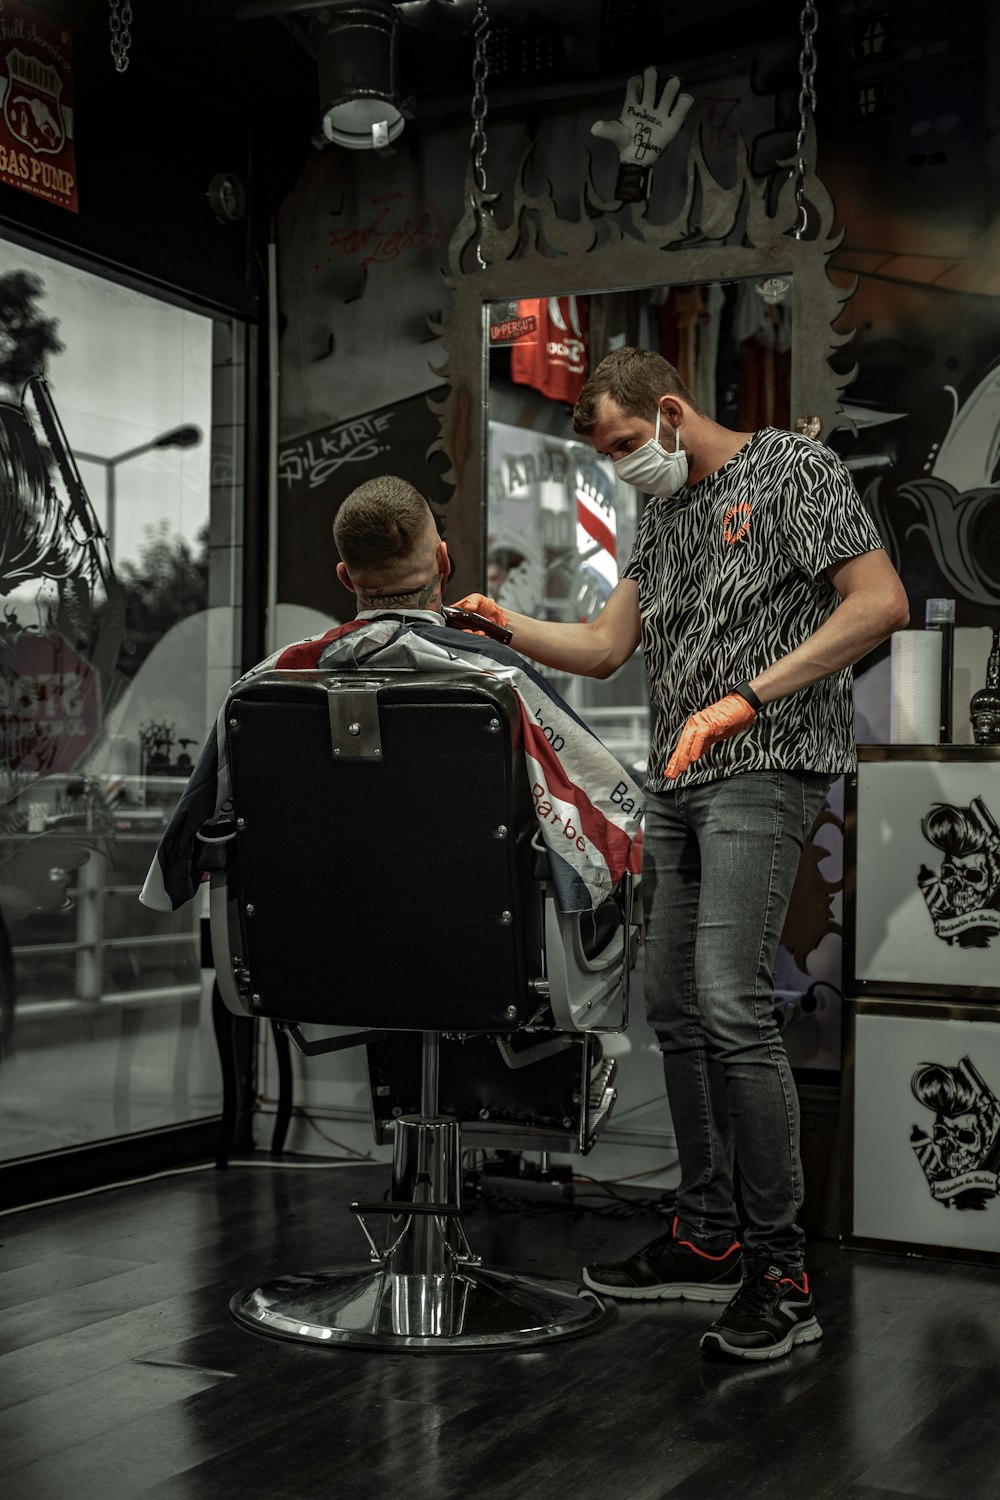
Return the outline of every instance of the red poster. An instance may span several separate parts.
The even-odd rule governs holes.
[[[45,775],[70,772],[89,750],[100,728],[99,680],[93,668],[58,633],[36,634],[25,629],[19,636],[13,654],[11,686],[5,685],[5,711],[0,719],[0,767]]]
[[[0,1],[0,181],[77,212],[78,206],[73,129],[72,32],[15,0]]]

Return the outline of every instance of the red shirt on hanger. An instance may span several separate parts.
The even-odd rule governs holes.
[[[550,399],[573,405],[586,381],[588,366],[587,327],[587,301],[571,296],[521,300],[518,304],[518,316],[534,321],[534,330],[511,344],[511,374],[515,382],[532,386]]]

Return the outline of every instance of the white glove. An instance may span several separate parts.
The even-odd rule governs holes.
[[[680,80],[676,77],[668,79],[656,104],[657,69],[650,65],[644,72],[629,79],[621,118],[614,121],[598,121],[590,128],[593,135],[610,141],[619,152],[620,164],[615,196],[627,203],[647,196],[650,171],[658,157],[679,131],[693,102],[692,96],[680,92]]]

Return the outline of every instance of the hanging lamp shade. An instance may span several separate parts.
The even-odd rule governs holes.
[[[399,16],[389,0],[350,0],[346,3],[329,8],[316,23],[313,37],[318,69],[323,133],[332,143],[352,149],[377,149],[387,146],[401,134],[405,122],[400,106],[397,77]]]

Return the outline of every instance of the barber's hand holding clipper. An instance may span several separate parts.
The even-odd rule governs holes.
[[[449,625],[475,635],[489,636],[506,644],[512,639],[505,613],[492,599],[479,593],[474,593],[464,597],[455,605],[444,609],[446,621]],[[483,629],[476,628],[476,623],[488,622],[491,628]]]
[[[680,776],[714,744],[743,732],[752,725],[762,704],[748,683],[742,683],[729,694],[689,717],[664,771],[665,778],[672,780]]]

